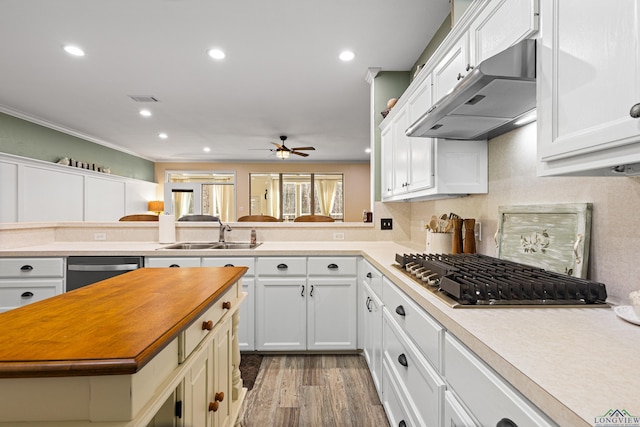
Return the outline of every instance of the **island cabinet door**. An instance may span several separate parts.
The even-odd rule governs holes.
[[[212,390],[213,386],[211,382],[212,374],[212,368],[213,348],[210,346],[203,348],[190,356],[195,357],[195,362],[186,376],[184,382],[184,403],[183,407],[184,421],[184,426],[195,427],[210,427],[213,413],[209,411],[208,404],[213,395]]]
[[[306,294],[308,290],[306,286],[306,277],[298,278],[259,278],[256,283],[256,298],[255,302],[256,308],[256,350],[306,350]]]
[[[211,399],[208,404],[208,409],[213,413],[213,427],[231,426],[232,398],[232,338],[231,317],[228,317],[217,330],[214,335],[213,346],[213,365],[212,374],[213,394]]]

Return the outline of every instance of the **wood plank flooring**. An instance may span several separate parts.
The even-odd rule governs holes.
[[[247,393],[243,411],[239,418],[240,425],[244,427],[258,427],[272,426],[277,427],[364,426],[384,427],[389,425],[383,408],[378,398],[364,357],[360,355],[265,355],[253,389]]]

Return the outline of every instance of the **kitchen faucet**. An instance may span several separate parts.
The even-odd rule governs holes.
[[[225,243],[225,239],[224,235],[225,231],[232,231],[232,229],[227,223],[226,225],[222,223],[222,222],[218,217],[218,222],[220,223],[219,234],[219,242]]]

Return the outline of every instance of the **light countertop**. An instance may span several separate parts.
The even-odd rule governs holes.
[[[20,257],[86,255],[200,256],[301,256],[324,255],[362,255],[404,291],[454,335],[558,424],[564,426],[593,425],[594,419],[610,409],[623,409],[636,416],[640,415],[640,380],[633,369],[640,365],[640,327],[618,318],[612,308],[508,308],[486,309],[453,309],[392,266],[396,253],[415,252],[425,249],[411,244],[404,245],[388,241],[330,241],[310,242],[289,241],[285,242],[265,242],[254,250],[155,250],[162,245],[152,242],[56,242],[48,244],[0,251],[1,257]]]

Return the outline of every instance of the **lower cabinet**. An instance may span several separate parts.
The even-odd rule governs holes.
[[[470,414],[478,421],[477,425],[488,426],[494,426],[503,419],[510,420],[519,427],[533,427],[554,426],[555,424],[511,386],[454,337],[450,334],[446,333],[444,349],[445,359],[445,378],[449,388],[456,394],[464,407],[468,408]],[[459,416],[461,412],[457,411],[455,416]],[[449,402],[455,402],[451,397]]]
[[[382,343],[383,331],[382,302],[373,290],[365,283],[362,287],[362,293],[359,298],[359,303],[364,310],[362,318],[363,328],[363,353],[368,365],[374,385],[379,394],[382,392],[382,359],[383,341]]]
[[[275,350],[306,350],[306,276],[294,278],[259,278],[256,285],[256,349],[264,351]]]
[[[51,297],[62,293],[64,288],[65,264],[63,258],[8,258],[0,260],[0,312],[2,312]]]

